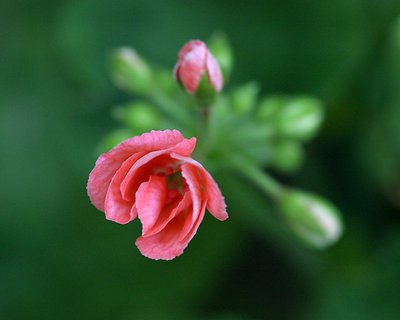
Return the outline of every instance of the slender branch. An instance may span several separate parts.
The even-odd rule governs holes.
[[[187,126],[188,124],[189,126],[192,121],[192,119],[186,110],[183,110],[182,106],[178,103],[175,103],[163,94],[160,92],[155,90],[149,94],[149,98],[155,103],[166,113],[172,117],[176,120],[182,125]]]
[[[251,181],[261,188],[264,192],[271,196],[272,198],[277,199],[281,196],[284,191],[284,187],[282,186],[269,175],[263,171],[251,162],[241,158],[237,157],[231,159],[231,162],[237,170]]]

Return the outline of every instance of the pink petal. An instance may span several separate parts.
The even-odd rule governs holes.
[[[98,159],[96,163],[95,167],[90,174],[87,186],[87,191],[91,201],[94,206],[100,211],[104,211],[104,204],[108,188],[113,176],[121,165],[132,153],[132,152],[125,150],[113,149],[109,152],[101,155]]]
[[[134,163],[143,156],[144,152],[140,152],[133,155],[126,160],[117,171],[112,179],[108,189],[105,201],[105,207],[104,209],[107,219],[118,223],[125,224],[133,220],[136,216],[136,211],[132,211],[132,202],[129,202],[123,199],[121,193],[120,189],[120,185],[125,176]]]
[[[206,49],[207,48],[204,42],[203,42],[199,40],[191,40],[183,46],[178,55],[178,61],[184,59],[186,55],[187,54],[193,50],[198,47],[201,47]]]
[[[186,211],[191,210],[192,199],[190,193],[191,192],[186,192],[182,198],[178,198],[170,203],[170,204],[165,206],[156,223],[146,234],[141,234],[145,237],[155,234],[159,232],[174,218],[179,214],[186,214]]]
[[[181,164],[182,175],[189,187],[193,205],[191,215],[191,219],[187,219],[181,231],[180,239],[183,239],[187,234],[195,223],[197,219],[201,212],[202,203],[205,202],[202,192],[202,188],[198,174],[196,168],[188,163]]]
[[[123,198],[128,201],[134,202],[135,196],[135,192],[139,184],[143,182],[143,179],[146,179],[148,174],[151,174],[151,170],[158,167],[164,167],[172,162],[168,154],[174,153],[178,153],[186,156],[190,155],[193,151],[195,147],[196,142],[196,138],[189,139],[185,139],[170,148],[163,150],[151,152],[147,154],[141,158],[132,166],[122,182],[120,187]],[[151,161],[158,161],[155,163]]]
[[[186,55],[187,54],[195,48],[195,47],[205,45],[202,41],[198,40],[192,40],[185,44],[179,52],[178,55],[178,60],[173,70],[173,74],[176,80],[179,80],[179,69]]]
[[[122,143],[123,144],[129,142],[129,146],[135,148],[135,152],[142,151],[153,151],[157,150],[166,149],[172,147],[180,142],[185,139],[182,135],[178,130],[170,130],[158,131],[160,130],[154,131],[153,131],[134,137]]]
[[[147,237],[139,237],[136,241],[136,245],[142,254],[147,257],[156,260],[160,259],[165,260],[170,260],[182,254],[190,241],[195,235],[200,224],[203,219],[205,210],[205,202],[200,211],[200,213],[191,229],[183,239],[180,239],[181,231],[187,220],[191,220],[192,218],[190,214],[179,214],[163,229],[157,234]]]
[[[189,242],[183,242],[178,239],[180,231],[185,220],[185,215],[178,215],[163,229],[158,233],[154,235],[147,237],[142,236],[137,239],[135,244],[143,255],[149,258],[157,260],[159,259],[166,260],[170,260],[183,253],[183,249],[184,250]]]
[[[138,216],[142,224],[142,234],[146,235],[150,229],[154,226],[162,211],[165,203],[167,199],[167,184],[165,176],[161,176],[151,175],[149,181],[142,183],[136,193],[136,207],[138,212]]]
[[[207,48],[204,46],[196,46],[189,52],[185,55],[179,66],[177,70],[177,77],[189,93],[194,93],[197,89],[203,75],[206,70],[206,66]]]
[[[191,240],[195,235],[203,219],[205,214],[206,202],[204,202],[200,210],[199,214],[196,219],[194,225],[193,223],[192,227],[183,239],[179,239],[184,243],[189,243]]]
[[[142,236],[137,239],[135,244],[143,255],[149,258],[157,260],[161,259],[164,260],[170,260],[182,254],[184,250],[196,233],[198,228],[204,217],[205,207],[205,202],[200,210],[200,214],[196,219],[195,223],[184,238],[180,239],[181,231],[187,220],[191,220],[191,215],[183,214],[178,215],[162,230],[157,234],[147,237]]]
[[[207,210],[216,218],[221,221],[227,220],[228,216],[226,210],[226,205],[222,194],[217,184],[210,174],[203,168],[203,173],[205,177],[205,182],[206,186],[205,188],[206,192],[207,204]]]
[[[207,60],[207,64],[208,78],[211,83],[216,91],[221,91],[224,82],[220,67],[218,63],[212,54],[208,50]]]
[[[210,213],[219,220],[223,221],[227,219],[228,215],[226,211],[226,205],[222,194],[216,182],[204,167],[200,163],[193,159],[188,157],[183,157],[179,155],[175,154],[171,154],[172,158],[179,160],[185,163],[189,163],[197,169],[199,178],[206,194],[202,196],[207,202],[207,208]]]
[[[166,149],[177,144],[183,140],[184,138],[178,130],[166,130],[164,131],[152,131],[139,136],[134,137],[125,141],[118,145],[108,152],[101,155],[97,160],[94,168],[90,174],[87,186],[88,194],[93,205],[100,211],[104,211],[104,204],[108,188],[115,173],[125,160],[136,152],[147,152],[155,150]]]

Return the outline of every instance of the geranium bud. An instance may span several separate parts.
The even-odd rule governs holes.
[[[128,127],[139,132],[143,132],[148,131],[159,126],[160,121],[160,117],[156,110],[155,110],[153,106],[146,102],[140,101],[135,101],[122,106],[117,106],[113,111],[113,115],[116,119],[120,121]]]
[[[276,169],[283,172],[292,172],[298,169],[301,164],[304,157],[304,152],[302,146],[299,142],[290,140],[281,140],[283,141],[278,141],[273,144],[272,153],[271,165]]]
[[[197,40],[192,40],[185,44],[178,54],[178,61],[174,69],[174,75],[178,82],[185,88],[188,93],[192,94],[196,93],[199,88],[203,76],[207,76],[207,82],[211,87],[213,91],[219,92],[223,86],[223,77],[219,65],[217,61],[208,49],[204,42]]]
[[[318,130],[323,120],[323,113],[322,106],[319,100],[309,97],[302,97],[300,98],[296,98],[288,102],[280,111],[277,116],[276,123],[277,133],[284,137],[302,140],[308,140],[314,136]]]
[[[285,192],[280,200],[280,208],[293,232],[304,241],[315,247],[322,249],[336,242],[342,233],[342,225],[339,212],[331,203],[315,195],[301,191],[293,190]]]
[[[114,82],[120,87],[133,93],[144,94],[148,92],[152,85],[152,80],[150,67],[146,63],[133,49],[125,47],[117,49],[113,55],[112,54],[111,64]]]
[[[259,84],[255,82],[251,82],[242,86],[241,86],[234,91],[232,95],[232,107],[237,114],[244,114],[250,112],[253,108],[256,102],[257,97],[260,90]]]
[[[269,96],[262,99],[262,100],[259,105],[256,116],[257,116],[257,119],[261,121],[266,123],[275,121],[276,118],[279,113],[284,107],[287,103],[287,98],[283,96]]]

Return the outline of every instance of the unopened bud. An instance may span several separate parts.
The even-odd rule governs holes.
[[[155,128],[159,125],[160,119],[158,114],[151,105],[145,102],[134,102],[123,106],[116,107],[113,111],[113,115],[116,119],[120,121],[128,127],[139,132],[149,131]]]
[[[280,200],[280,208],[293,232],[303,240],[313,246],[322,249],[336,242],[341,235],[343,229],[339,211],[329,202],[315,195],[301,191],[292,190],[284,193]]]
[[[237,114],[244,114],[252,110],[256,102],[256,101],[260,88],[257,82],[251,82],[238,88],[233,92],[232,97],[232,107]]]
[[[130,48],[122,47],[124,48],[117,49],[112,56],[111,62],[113,78],[117,86],[133,93],[144,94],[148,92],[151,87],[151,70],[144,60],[136,53],[136,51]]]
[[[174,75],[178,82],[185,88],[188,93],[193,94],[198,91],[203,76],[207,76],[207,84],[211,87],[213,91],[220,92],[223,86],[223,77],[219,65],[217,61],[208,49],[204,42],[197,40],[192,40],[183,46],[178,55],[178,61],[174,69]]]
[[[257,116],[257,119],[263,122],[272,122],[277,116],[279,112],[283,109],[287,102],[287,98],[286,98],[282,96],[269,96],[267,97],[262,99],[259,105],[256,116]]]
[[[321,125],[323,118],[322,106],[319,100],[308,97],[298,98],[288,102],[280,111],[276,120],[276,128],[278,134],[284,137],[302,140],[307,140],[313,137]]]
[[[292,172],[299,168],[302,163],[304,156],[304,152],[302,146],[299,142],[295,141],[288,140],[279,141],[273,144],[272,153],[271,165],[278,170],[284,172]]]

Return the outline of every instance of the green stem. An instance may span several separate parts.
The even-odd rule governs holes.
[[[198,145],[196,153],[198,161],[203,161],[207,157],[206,154],[207,154],[210,142],[209,139],[209,114],[210,110],[209,107],[205,107],[197,106],[197,130],[196,134],[198,141]]]
[[[186,126],[190,126],[192,119],[186,110],[183,110],[182,106],[178,103],[175,103],[166,96],[160,92],[155,90],[149,94],[149,98],[155,103],[166,113],[178,121],[181,125]]]
[[[243,159],[236,158],[235,160],[232,160],[232,163],[237,170],[251,181],[261,188],[264,192],[271,196],[274,199],[279,199],[284,191],[284,187],[282,186],[269,175],[252,163]]]

